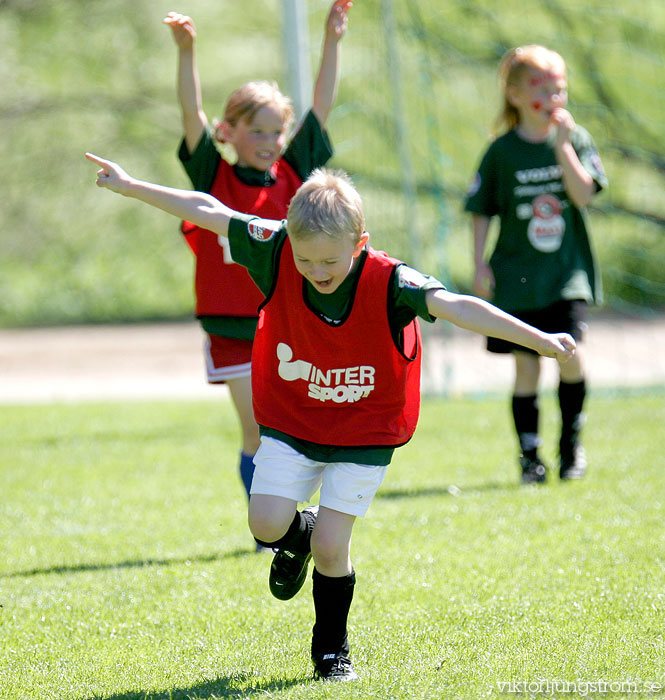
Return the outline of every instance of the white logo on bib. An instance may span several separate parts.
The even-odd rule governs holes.
[[[276,353],[279,361],[278,374],[285,381],[295,381],[299,379],[308,382],[308,397],[324,402],[331,400],[336,403],[353,403],[369,395],[374,388],[375,367],[362,365],[353,367],[322,370],[316,367],[311,363],[304,360],[293,360],[293,352],[290,346],[280,342],[277,346]]]

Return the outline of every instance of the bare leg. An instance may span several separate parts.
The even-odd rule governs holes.
[[[227,381],[233,403],[240,422],[242,434],[242,449],[245,454],[252,456],[256,453],[260,441],[258,427],[254,418],[252,402],[251,377],[247,376]]]
[[[254,419],[252,403],[251,377],[247,376],[227,381],[233,403],[239,418],[242,434],[242,449],[240,454],[239,471],[248,499],[249,498],[254,470],[253,458],[258,448],[260,440],[258,427]]]
[[[584,376],[582,356],[581,355],[579,345],[575,354],[575,355],[566,362],[559,363],[560,380],[567,383],[575,383],[581,381]]]
[[[320,507],[316,524],[312,536],[311,545],[314,561],[317,571],[325,576],[334,577],[339,577],[347,575],[353,571],[350,559],[350,546],[352,529],[357,517],[324,507]]]
[[[270,543],[275,542],[284,536],[294,519],[297,507],[297,501],[278,496],[259,494],[254,494],[250,497],[249,508],[249,526],[253,536],[264,542]]]
[[[540,357],[526,352],[514,351],[515,365],[514,393],[517,396],[527,396],[537,394],[540,376]]]

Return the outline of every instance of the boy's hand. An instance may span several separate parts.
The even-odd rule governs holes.
[[[347,14],[352,4],[352,0],[335,0],[328,15],[326,26],[326,36],[338,42],[344,35],[348,25],[348,18]]]
[[[575,123],[574,119],[568,110],[561,108],[557,108],[552,112],[551,121],[557,128],[557,142],[560,146],[568,140],[570,134],[575,127]]]
[[[90,153],[86,153],[85,157],[100,166],[100,170],[98,170],[96,182],[97,186],[109,189],[114,192],[122,194],[126,194],[129,189],[132,179],[120,166],[113,162],[101,158]]]
[[[546,357],[552,357],[556,358],[558,362],[563,363],[567,361],[575,354],[576,348],[576,343],[572,336],[567,333],[559,333],[557,334],[548,334],[549,339],[553,342],[553,347],[549,350],[541,351],[541,354]]]
[[[174,12],[169,12],[163,22],[171,27],[173,37],[178,47],[182,49],[192,48],[196,36],[196,31],[194,23],[190,17]]]

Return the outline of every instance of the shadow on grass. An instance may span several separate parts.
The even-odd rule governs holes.
[[[135,560],[113,563],[85,564],[56,566],[45,568],[37,568],[29,570],[0,574],[0,578],[29,577],[39,575],[64,574],[93,571],[99,571],[128,568],[141,568],[157,566],[165,567],[172,566],[178,566],[189,563],[207,563],[247,556],[255,552],[245,549],[237,549],[232,551],[191,557],[164,559],[153,559]]]
[[[478,493],[494,491],[514,491],[522,487],[520,483],[500,482],[488,482],[488,483],[471,486],[460,487],[453,484],[447,486],[418,488],[412,489],[391,489],[379,490],[374,499],[382,499],[393,500],[411,498],[422,498],[435,496],[458,497]]]
[[[254,675],[239,673],[228,677],[220,677],[213,681],[206,681],[187,688],[177,688],[157,692],[135,691],[110,695],[95,695],[81,700],[203,700],[209,698],[232,698],[245,697],[255,694],[265,696],[270,695],[275,691],[285,690],[293,686],[306,684],[311,682],[311,678],[302,676],[288,680],[270,680],[258,681]]]

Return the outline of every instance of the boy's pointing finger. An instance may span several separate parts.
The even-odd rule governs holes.
[[[85,154],[86,158],[91,161],[102,167],[108,166],[109,162],[91,153],[87,152]]]
[[[117,168],[112,162],[99,157],[90,153],[85,153],[86,158],[101,167],[97,172],[97,177],[96,184],[99,186],[108,186],[111,178],[116,172]]]

